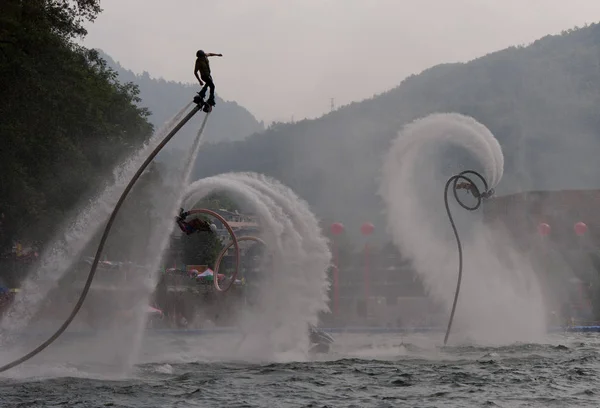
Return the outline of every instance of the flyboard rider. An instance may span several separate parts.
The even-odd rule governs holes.
[[[211,224],[207,221],[196,217],[186,221],[187,217],[190,215],[189,212],[184,211],[181,207],[179,214],[176,218],[176,221],[180,229],[187,235],[197,232],[205,232],[214,233],[216,229],[216,225]]]
[[[486,192],[482,193],[480,193],[476,186],[474,184],[467,182],[460,182],[456,184],[456,188],[458,189],[462,189],[466,190],[471,193],[474,197],[478,199],[479,198],[486,199],[490,197],[494,192],[494,190],[492,189]]]
[[[208,58],[214,56],[222,57],[222,54],[212,53],[206,53],[202,50],[198,50],[196,54],[197,58],[195,64],[194,73],[200,84],[203,87],[199,93],[201,100],[205,97],[207,88],[210,88],[210,94],[206,103],[211,106],[215,105],[214,93],[215,87],[211,74],[210,64]]]

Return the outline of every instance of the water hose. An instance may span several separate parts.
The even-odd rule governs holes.
[[[76,316],[81,308],[88,293],[94,278],[100,258],[110,231],[116,217],[123,203],[133,187],[149,164],[164,147],[185,124],[202,108],[203,104],[195,100],[196,105],[169,133],[153,151],[139,168],[126,187],[115,206],[105,228],[102,236],[93,262],[84,287],[78,300],[70,315],[52,336],[36,348],[27,354],[11,362],[0,367],[0,373],[19,365],[37,355],[55,341],[65,331]],[[210,112],[207,112],[201,127],[201,131],[203,130],[207,121]]]
[[[471,211],[475,211],[481,206],[483,199],[487,199],[494,194],[494,189],[488,189],[488,183],[482,175],[475,171],[467,170],[453,176],[447,181],[444,191],[444,202],[447,214],[453,230],[457,244],[459,261],[458,264],[458,276],[456,289],[452,308],[447,328],[444,339],[444,345],[446,345],[451,330],[456,308],[461,286],[463,269],[463,254],[461,241],[453,218],[449,207],[448,196],[448,192],[451,185],[455,199],[462,208]],[[468,189],[477,200],[476,204],[472,205],[465,204],[458,196],[458,189]],[[484,186],[484,192],[482,193],[474,182],[466,175],[473,175],[479,178]],[[462,180],[462,186],[458,184]]]
[[[234,282],[239,272],[239,250],[237,242],[246,241],[252,241],[266,246],[265,242],[261,239],[257,237],[253,236],[241,236],[224,247],[219,254],[216,259],[214,267],[214,273],[217,277],[223,257],[233,244],[238,255],[236,258],[236,268],[233,276],[230,283],[225,289],[221,289],[215,279],[215,288],[219,291],[224,292],[228,290]],[[236,235],[231,235],[234,237]]]

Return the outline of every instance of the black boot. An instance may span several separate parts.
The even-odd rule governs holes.
[[[205,102],[211,106],[215,106],[216,105],[215,101],[214,96],[212,96]]]

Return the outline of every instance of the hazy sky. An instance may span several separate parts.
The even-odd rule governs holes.
[[[102,49],[127,68],[139,73],[147,70],[151,76],[185,82],[196,82],[192,73],[197,49],[225,54],[223,58],[211,58],[211,66],[218,93],[223,99],[236,101],[251,111],[258,119],[286,121],[318,116],[330,109],[330,98],[335,98],[336,106],[367,98],[398,85],[404,77],[439,63],[465,61],[511,45],[526,44],[542,36],[600,20],[600,0],[210,0],[101,0],[103,12],[89,30],[85,45]]]

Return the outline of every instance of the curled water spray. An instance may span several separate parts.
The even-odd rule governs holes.
[[[272,199],[277,205],[281,207],[291,222],[292,227],[300,235],[303,253],[308,255],[304,261],[305,267],[317,272],[327,269],[331,261],[331,254],[328,248],[328,242],[321,232],[317,218],[311,211],[308,203],[300,198],[288,187],[276,180],[267,176],[253,173],[230,173],[223,176],[236,179],[257,190],[263,196]],[[327,299],[329,286],[328,280],[321,277],[317,280],[323,284],[320,289],[322,298]],[[317,311],[322,311],[320,302],[313,305],[306,305],[311,310],[314,306]],[[306,299],[311,298],[307,295]]]
[[[392,143],[383,163],[380,190],[386,209],[388,224],[393,240],[405,258],[410,260],[429,297],[436,305],[454,309],[453,328],[459,323],[467,328],[472,339],[496,343],[501,341],[530,340],[543,334],[545,326],[541,288],[532,267],[503,232],[481,222],[478,216],[470,219],[458,213],[451,215],[453,222],[448,223],[449,210],[453,203],[443,200],[448,209],[444,213],[440,192],[446,186],[443,194],[450,194],[448,189],[452,187],[456,199],[460,183],[478,185],[473,191],[482,198],[489,196],[502,178],[504,159],[499,143],[487,128],[470,117],[458,114],[433,114],[417,120],[405,126]],[[457,247],[460,242],[459,260],[468,276],[457,285],[456,268]],[[467,168],[476,170],[486,183],[473,173],[460,174]],[[460,287],[460,302],[455,302],[456,291],[448,288]],[[452,174],[461,176],[447,181]],[[462,259],[463,251],[470,256]],[[459,241],[455,229],[460,230]]]
[[[188,195],[183,204],[188,207],[194,205],[204,197],[215,191],[227,192],[237,201],[251,208],[258,218],[261,229],[260,237],[269,253],[273,266],[266,269],[264,285],[260,285],[259,303],[253,311],[239,311],[245,315],[240,321],[248,338],[239,352],[244,356],[255,358],[265,357],[278,350],[303,351],[308,349],[307,324],[318,324],[318,312],[327,310],[327,292],[328,284],[326,272],[331,260],[331,255],[316,219],[304,201],[300,199],[288,188],[275,180],[261,175],[249,173],[229,173],[196,181],[188,189]]]

